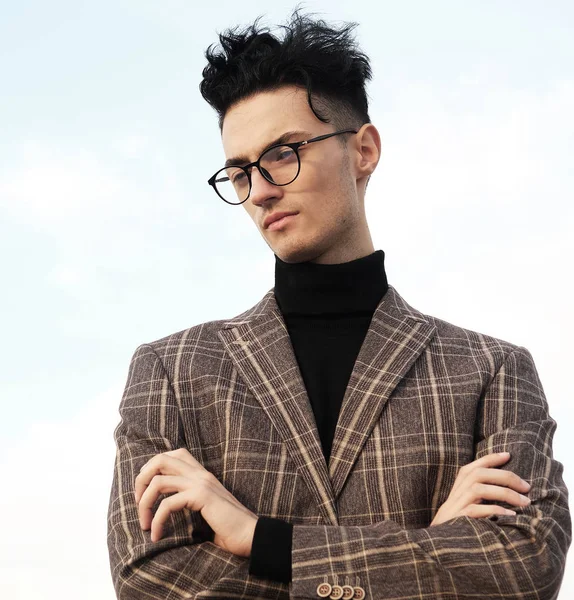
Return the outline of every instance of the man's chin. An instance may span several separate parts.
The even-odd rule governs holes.
[[[274,254],[284,262],[291,264],[313,261],[319,254],[313,247],[293,247],[287,244],[276,245],[273,249]]]

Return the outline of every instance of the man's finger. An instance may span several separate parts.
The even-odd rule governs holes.
[[[144,465],[137,476],[134,482],[136,504],[140,501],[141,497],[154,476],[159,475],[189,476],[189,471],[190,465],[179,459],[173,456],[167,456],[167,452],[155,456]]]
[[[159,541],[163,534],[163,526],[171,513],[182,510],[187,507],[192,510],[201,510],[202,506],[194,497],[193,491],[188,489],[185,492],[181,492],[162,500],[151,523],[151,538],[153,542]]]
[[[457,491],[463,484],[468,485],[467,477],[473,473],[478,468],[486,467],[486,468],[500,465],[508,461],[511,455],[507,452],[501,453],[491,453],[464,465],[464,466],[460,468],[452,488],[451,493]]]
[[[465,515],[474,518],[481,518],[488,517],[492,515],[517,515],[516,511],[504,508],[497,505],[488,505],[472,504],[462,511],[461,510],[461,515]]]
[[[159,475],[155,475],[147,487],[141,497],[138,504],[138,513],[141,527],[145,530],[150,529],[152,518],[152,509],[159,495],[175,492],[180,492],[190,488],[191,481],[181,476]]]
[[[194,467],[204,468],[192,455],[186,448],[179,448],[174,450],[168,451],[163,454],[165,454],[179,459]]]
[[[472,470],[477,467],[483,467],[487,465],[497,464],[495,465],[501,464],[505,462],[510,458],[510,454],[507,452],[502,453],[491,453],[484,456],[471,462],[463,467],[467,470]]]
[[[474,485],[465,495],[463,502],[466,505],[484,500],[493,501],[503,501],[509,504],[521,507],[527,506],[530,502],[529,498],[521,494],[506,487],[497,485],[491,485],[480,483]]]
[[[472,475],[478,483],[490,483],[502,486],[505,486],[512,489],[529,490],[531,485],[518,475],[511,471],[496,469],[482,467],[473,471]]]

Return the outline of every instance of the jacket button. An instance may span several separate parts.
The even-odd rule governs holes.
[[[342,587],[343,591],[343,595],[342,600],[350,600],[354,598],[354,589],[352,586],[348,585],[343,585]]]
[[[343,596],[344,592],[342,587],[338,585],[333,585],[332,587],[332,591],[329,597],[332,600],[339,600],[343,598]]]
[[[322,598],[326,598],[330,595],[332,590],[332,586],[328,583],[324,582],[318,585],[317,590],[317,595]]]
[[[354,600],[363,600],[366,596],[365,590],[360,586],[355,586],[354,589]]]

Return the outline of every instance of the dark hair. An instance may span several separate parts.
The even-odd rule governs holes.
[[[338,29],[329,26],[322,20],[314,20],[295,9],[288,24],[279,26],[286,32],[281,40],[270,33],[266,27],[259,28],[260,17],[244,29],[232,28],[219,35],[220,49],[210,45],[205,52],[208,63],[202,72],[203,78],[200,87],[201,95],[218,113],[220,130],[227,111],[231,105],[258,92],[272,90],[284,85],[292,84],[306,89],[309,106],[317,118],[326,123],[333,122],[336,128],[359,127],[365,123],[370,122],[365,82],[371,79],[371,70],[368,56],[358,49],[352,35],[357,23],[347,23]]]

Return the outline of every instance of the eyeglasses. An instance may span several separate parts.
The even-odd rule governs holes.
[[[230,165],[219,170],[208,180],[208,184],[213,187],[218,196],[228,204],[236,205],[244,203],[248,198],[252,189],[251,174],[251,168],[256,167],[265,179],[276,186],[284,186],[293,182],[299,174],[301,166],[299,151],[300,147],[338,135],[346,133],[358,133],[353,129],[346,129],[318,136],[308,140],[292,143],[286,143],[274,145],[268,148],[262,153],[257,161],[244,165]]]

